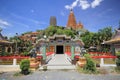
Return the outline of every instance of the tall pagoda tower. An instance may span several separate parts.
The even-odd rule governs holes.
[[[71,28],[75,30],[76,30],[76,19],[74,15],[73,10],[71,8],[70,13],[68,18],[67,27],[67,28]]]
[[[50,26],[57,26],[57,21],[55,16],[51,16],[50,19]]]

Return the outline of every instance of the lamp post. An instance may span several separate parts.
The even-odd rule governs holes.
[[[45,34],[44,37],[45,41],[47,37]]]
[[[15,53],[19,52],[18,51],[17,46],[18,48],[17,38],[18,40],[18,33],[16,33],[16,49]]]

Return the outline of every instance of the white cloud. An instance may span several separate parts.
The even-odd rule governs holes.
[[[32,13],[36,12],[32,9],[31,12]]]
[[[71,9],[71,6],[67,5],[65,5],[66,10],[67,9]]]
[[[5,28],[11,25],[11,24],[4,20],[0,19],[0,26],[1,28]]]
[[[73,2],[71,6],[73,8],[77,6],[79,0],[77,0]]]
[[[59,13],[63,16],[65,16],[65,13],[62,11]]]
[[[91,7],[94,8],[100,5],[100,3],[104,0],[95,0],[91,3]]]
[[[92,8],[94,8],[100,5],[100,3],[104,0],[94,0],[90,3],[89,4],[88,0],[76,0],[70,5],[65,5],[65,8],[68,9],[72,9],[76,7],[81,7],[82,10],[85,10],[91,7]]]
[[[90,5],[87,0],[79,0],[79,6],[84,10],[90,7]]]
[[[66,5],[65,8],[68,9],[72,9],[77,6],[79,0],[75,0],[71,5]]]

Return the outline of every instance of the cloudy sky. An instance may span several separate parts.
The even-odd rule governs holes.
[[[90,31],[95,32],[99,30],[97,29],[101,29],[107,26],[111,26],[114,28],[112,29],[118,28],[119,23],[120,19],[120,0],[0,0],[0,28],[2,28],[3,29],[2,34],[9,37],[15,35],[15,33],[18,33],[19,35],[24,32],[29,31],[35,31],[39,29],[44,29],[49,26],[49,20],[50,16],[56,16],[57,20],[57,25],[62,26],[66,26],[68,18],[69,13],[71,8],[73,9],[76,19],[77,22],[82,22],[84,26],[84,28],[88,29]]]

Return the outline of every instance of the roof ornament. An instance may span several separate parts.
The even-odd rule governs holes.
[[[0,26],[0,34],[2,32],[2,28]]]
[[[71,7],[70,12],[73,12],[73,9]]]
[[[120,20],[119,23],[118,30],[120,30]]]

